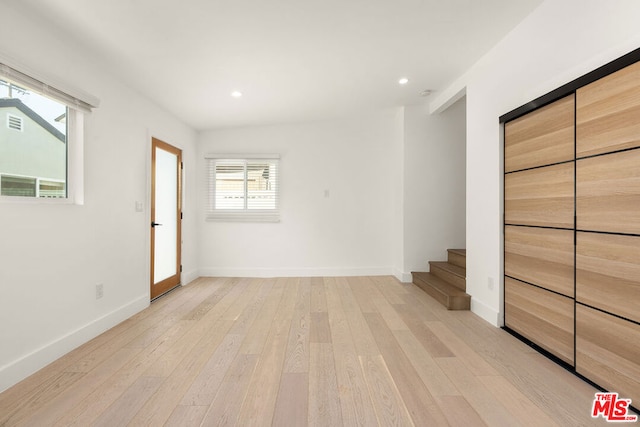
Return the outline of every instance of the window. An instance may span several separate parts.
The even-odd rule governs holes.
[[[99,103],[89,95],[82,95],[84,100],[44,83],[45,79],[36,78],[0,62],[0,200],[59,199],[82,203],[82,154],[83,114]]]
[[[217,221],[266,221],[275,222],[279,221],[279,155],[258,155],[241,157],[237,155],[208,155],[207,159],[208,169],[208,202],[207,219]]]

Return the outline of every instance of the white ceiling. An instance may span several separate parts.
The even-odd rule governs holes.
[[[197,130],[337,118],[375,109],[427,102],[419,93],[425,89],[440,90],[466,70],[532,11],[543,0],[169,0],[22,0],[23,6],[68,30],[100,55],[113,73]],[[403,87],[397,84],[399,77],[407,77],[411,81]],[[244,94],[239,100],[229,95],[236,89]]]

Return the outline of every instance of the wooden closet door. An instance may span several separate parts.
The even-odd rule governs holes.
[[[577,281],[576,296],[577,301],[622,317],[640,323],[640,236],[629,236],[579,232],[577,236],[576,257],[576,277]]]
[[[578,158],[636,147],[640,146],[640,61],[594,82],[577,90],[576,107],[576,152]]]
[[[505,223],[512,225],[522,225],[565,228],[569,229],[574,227],[574,162],[549,166],[506,174],[505,179]]]
[[[505,281],[504,305],[506,326],[572,366],[574,359],[574,229],[575,196],[574,94],[566,97],[505,124],[505,176],[504,180],[505,202],[505,257],[504,261]]]
[[[589,230],[615,233],[640,234],[640,149],[631,150],[584,159],[577,161],[577,205],[576,209],[578,230]]]
[[[570,297],[574,297],[574,235],[573,230],[562,230],[527,227],[505,226],[505,275]]]
[[[570,298],[509,278],[505,278],[505,313],[507,326],[556,356],[562,360],[572,365],[574,360],[574,300]]]
[[[576,371],[608,390],[618,392],[621,397],[630,398],[636,406],[640,399],[640,336],[640,325],[627,321],[597,310],[577,304],[576,309]]]
[[[574,126],[575,120],[574,95],[572,94],[567,97],[546,106],[505,124],[505,172],[509,172],[573,160],[574,156]]]

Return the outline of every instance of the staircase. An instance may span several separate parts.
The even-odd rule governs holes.
[[[444,262],[434,261],[430,261],[430,272],[412,272],[413,279],[413,283],[450,310],[469,310],[471,297],[466,292],[466,249],[448,249],[448,261]]]

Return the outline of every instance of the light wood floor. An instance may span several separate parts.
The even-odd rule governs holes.
[[[589,417],[595,389],[499,329],[494,328],[470,312],[449,312],[412,284],[401,284],[391,277],[227,279],[202,278],[158,300],[147,309],[58,360],[0,395],[0,425],[157,426],[223,425],[326,426],[438,426],[442,425],[479,426],[577,426],[607,423]]]

